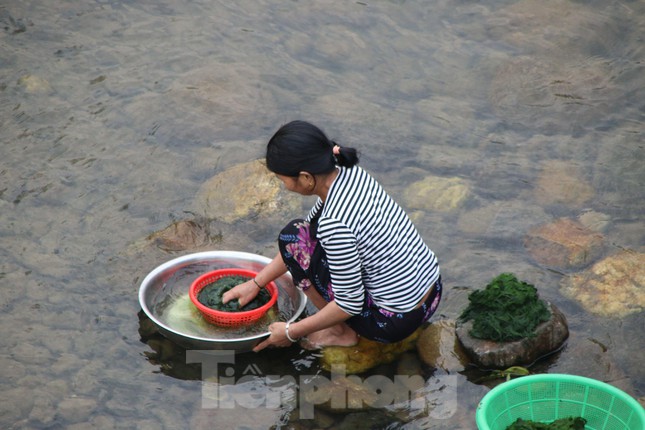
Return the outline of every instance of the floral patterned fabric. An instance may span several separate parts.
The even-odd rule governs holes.
[[[305,291],[312,287],[328,302],[334,300],[334,295],[328,266],[324,250],[315,238],[311,237],[309,223],[301,219],[296,219],[289,223],[281,232],[278,239],[280,252],[296,286]],[[431,293],[422,305],[412,311],[401,313],[392,312],[377,306],[372,300],[367,290],[362,313],[351,317],[345,322],[360,335],[369,339],[386,343],[395,342],[403,339],[412,334],[420,325],[429,320],[436,310],[441,299],[442,291],[441,277],[438,279]]]

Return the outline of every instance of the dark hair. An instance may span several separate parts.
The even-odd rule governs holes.
[[[314,125],[304,121],[296,120],[282,126],[272,137],[267,144],[266,163],[269,170],[275,173],[287,176],[296,177],[302,171],[314,174],[322,174],[331,172],[338,165],[346,167],[352,167],[358,163],[358,155],[356,149],[340,147],[339,155],[334,155],[333,149],[337,144],[326,136],[323,131]]]

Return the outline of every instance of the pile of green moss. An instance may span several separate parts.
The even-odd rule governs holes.
[[[550,318],[550,313],[543,301],[538,298],[537,290],[534,286],[519,280],[511,273],[502,273],[491,281],[484,289],[472,292],[468,298],[469,304],[459,317],[462,322],[473,320],[473,326],[469,334],[476,338],[500,342],[513,341],[525,338],[534,337],[536,327]]]
[[[508,430],[585,430],[586,420],[581,417],[568,417],[566,418],[559,419],[549,423],[541,423],[519,418],[512,424],[505,429]]]
[[[247,311],[259,308],[268,302],[271,298],[270,294],[265,288],[261,289],[254,299],[241,308],[237,299],[235,299],[223,304],[222,298],[223,294],[238,285],[249,279],[241,276],[227,276],[203,287],[197,295],[198,301],[204,305],[213,309],[225,312],[232,312]]]

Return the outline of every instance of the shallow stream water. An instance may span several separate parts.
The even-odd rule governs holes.
[[[144,319],[137,300],[138,285],[150,270],[181,253],[140,246],[141,240],[175,221],[195,217],[194,198],[202,183],[230,166],[262,157],[265,143],[278,126],[292,119],[307,119],[321,126],[335,141],[361,150],[361,163],[398,199],[412,183],[428,175],[457,178],[468,184],[469,196],[460,207],[431,210],[406,206],[428,244],[440,258],[446,294],[436,317],[456,318],[469,292],[505,271],[533,284],[568,316],[571,336],[564,350],[535,365],[534,371],[575,373],[607,380],[641,399],[645,394],[643,311],[621,318],[599,317],[560,293],[558,285],[569,272],[542,266],[529,256],[521,241],[531,226],[559,218],[591,215],[600,222],[606,245],[602,256],[623,250],[645,253],[645,62],[645,2],[637,0],[341,1],[240,1],[108,0],[82,1],[6,0],[0,4],[0,378],[0,428],[32,429],[85,428],[412,428],[475,429],[474,409],[489,387],[467,372],[449,375],[458,409],[447,407],[437,387],[436,409],[419,411],[409,407],[381,408],[366,414],[321,412],[314,418],[304,420],[292,403],[275,407],[248,407],[254,402],[204,403],[211,385],[185,351],[158,338],[141,337]],[[294,347],[236,356],[232,378],[250,376],[233,386],[243,394],[296,393],[306,376],[320,373],[317,354]],[[276,251],[275,236],[283,222],[306,213],[308,201],[300,213],[286,214],[279,220],[244,219],[232,224],[211,219],[211,249],[233,249],[272,257]],[[549,168],[577,178],[573,193],[557,200],[541,181]],[[373,374],[390,376],[397,372],[397,364],[376,368]],[[440,384],[445,376],[424,368],[425,376]],[[265,375],[281,375],[274,387],[266,383]]]

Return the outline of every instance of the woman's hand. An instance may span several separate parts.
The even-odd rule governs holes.
[[[292,345],[292,343],[286,336],[286,323],[282,322],[273,322],[269,327],[270,336],[265,340],[252,349],[254,352],[258,352],[265,348],[269,346],[286,347]]]
[[[256,276],[254,280],[250,280],[236,286],[222,295],[222,300],[224,304],[233,299],[238,299],[240,307],[243,307],[256,297],[260,290],[259,286],[265,286],[268,282],[276,279],[286,273],[287,269],[279,252],[278,252],[271,262],[264,267]]]
[[[238,299],[240,308],[242,307],[254,299],[260,290],[253,280],[248,281],[243,283],[236,286],[223,294],[222,298],[222,302],[225,304],[231,300]]]

